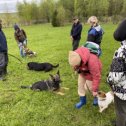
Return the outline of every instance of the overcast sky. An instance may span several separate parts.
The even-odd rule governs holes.
[[[0,0],[0,13],[8,12],[12,13],[10,12],[16,12],[16,6],[17,2],[23,2],[23,0]],[[32,0],[25,0],[28,2],[34,1]],[[33,0],[37,2],[41,0]]]

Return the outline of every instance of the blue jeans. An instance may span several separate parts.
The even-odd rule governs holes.
[[[26,56],[26,52],[25,52],[24,48],[27,47],[27,40],[24,40],[24,42],[19,42],[19,46],[18,44],[19,48],[19,49],[21,57],[25,57]]]

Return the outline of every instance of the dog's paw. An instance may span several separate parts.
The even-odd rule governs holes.
[[[61,87],[61,90],[69,90],[69,88],[65,87]]]
[[[101,109],[99,109],[99,112],[102,113],[104,111]]]
[[[56,94],[63,96],[66,95],[64,93],[60,92],[56,92]]]

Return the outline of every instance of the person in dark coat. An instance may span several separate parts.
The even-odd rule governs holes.
[[[2,30],[2,20],[0,20],[0,80],[4,80],[4,78],[7,73],[8,58],[8,51],[7,42],[4,32]]]
[[[26,55],[25,51],[24,50],[25,47],[26,49],[27,45],[27,37],[25,32],[22,28],[21,30],[20,27],[16,24],[15,23],[14,28],[15,31],[14,36],[16,41],[19,47],[21,57],[25,57]]]
[[[74,23],[73,23],[70,35],[71,35],[72,44],[73,48],[73,51],[77,49],[78,48],[81,37],[82,27],[82,25],[79,20],[78,17],[74,17],[73,20]]]

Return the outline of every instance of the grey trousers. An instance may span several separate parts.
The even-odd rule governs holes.
[[[73,40],[72,47],[73,45],[73,51],[77,49],[79,45],[80,40]]]
[[[0,76],[2,76],[6,74],[7,72],[8,58],[8,54],[6,53],[0,53]]]
[[[126,126],[126,100],[122,100],[120,99],[116,96],[114,96],[115,109],[116,113],[116,126]]]

